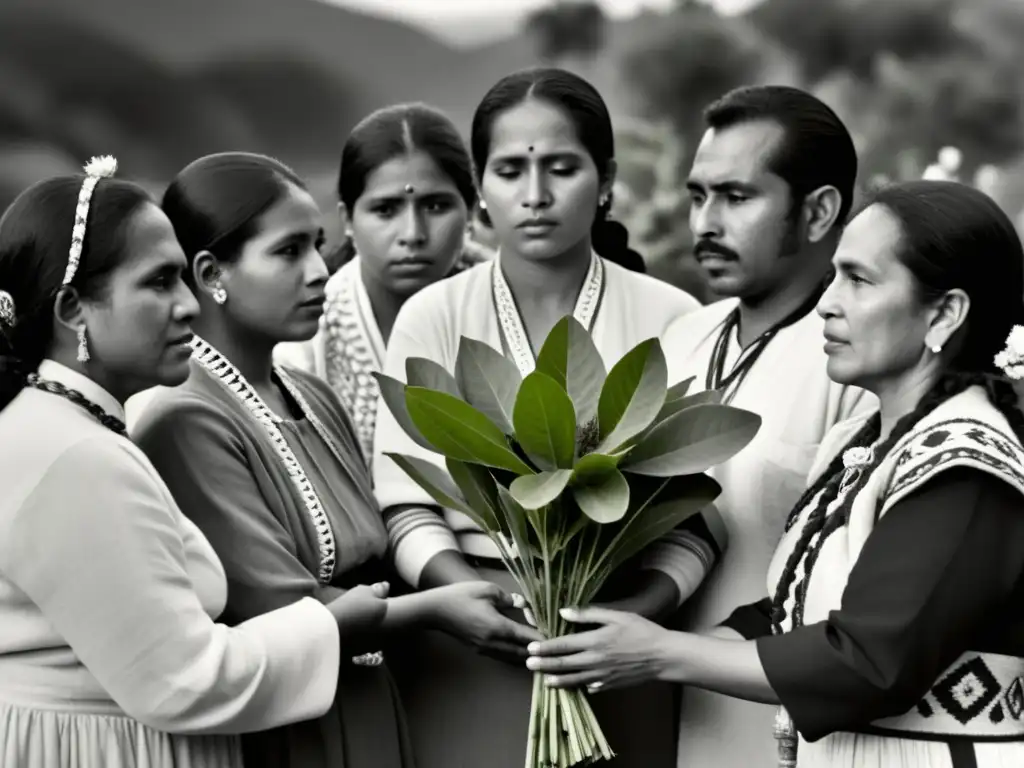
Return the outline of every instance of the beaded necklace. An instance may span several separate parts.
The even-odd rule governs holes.
[[[33,373],[26,376],[26,385],[30,387],[62,397],[66,399],[85,410],[104,426],[122,437],[128,438],[126,426],[120,419],[107,413],[102,407],[88,399],[81,393],[57,382],[41,378],[38,374]]]
[[[705,389],[710,390],[718,390],[724,393],[723,402],[729,402],[760,356],[774,337],[782,330],[794,324],[814,310],[824,290],[824,284],[814,292],[797,308],[763,333],[744,349],[732,370],[726,373],[725,367],[731,335],[739,325],[740,317],[739,306],[732,310],[723,322],[718,336],[714,345],[705,378]]]

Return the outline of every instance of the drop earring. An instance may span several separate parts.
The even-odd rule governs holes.
[[[216,285],[211,294],[214,301],[219,305],[223,305],[227,299],[227,292],[220,284]]]
[[[86,326],[84,324],[77,327],[77,338],[78,342],[77,357],[78,362],[85,363],[90,360],[90,355],[88,347],[87,332]]]

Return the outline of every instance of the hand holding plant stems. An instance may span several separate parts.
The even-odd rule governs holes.
[[[465,513],[490,536],[521,589],[541,633],[552,638],[571,630],[558,609],[587,606],[614,572],[650,544],[713,502],[721,488],[703,472],[733,456],[753,438],[761,422],[756,414],[722,405],[717,391],[686,395],[691,379],[668,388],[665,357],[656,338],[639,343],[608,372],[588,332],[573,317],[565,317],[552,330],[539,353],[535,370],[523,379],[514,363],[485,343],[463,337],[458,350],[454,374],[426,358],[409,358],[406,366],[407,384],[378,373],[383,399],[405,432],[422,448],[445,457],[447,472],[431,460],[391,453],[387,454],[441,506]],[[557,768],[614,757],[583,691],[547,689],[540,674],[535,676],[525,768]]]

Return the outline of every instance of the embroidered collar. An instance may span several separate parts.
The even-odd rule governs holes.
[[[278,426],[283,420],[273,412],[235,366],[212,346],[197,335],[192,342],[193,358],[200,367],[226,388],[264,429],[306,509],[312,521],[318,540],[320,559],[317,577],[322,585],[329,583],[333,577],[336,560],[336,550],[333,530],[317,493],[308,477]],[[343,467],[344,463],[340,453],[324,427],[290,377],[279,367],[275,366],[274,372],[314,429]]]
[[[503,343],[523,376],[532,372],[536,364],[531,345],[511,290],[500,267],[500,256],[492,265],[492,292]],[[605,270],[603,260],[594,253],[572,315],[590,332],[600,306],[603,295]]]
[[[374,358],[375,370],[383,370],[386,347],[367,292],[358,263],[359,259],[353,260],[353,268],[354,274],[347,280],[348,286],[354,295],[355,310],[358,314],[360,324]]]
[[[66,366],[51,359],[46,359],[41,362],[37,372],[42,379],[56,382],[78,392],[97,405],[105,412],[123,422],[125,421],[125,413],[123,405],[112,395],[90,378],[71,369]]]

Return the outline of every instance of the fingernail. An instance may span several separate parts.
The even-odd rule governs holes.
[[[520,594],[516,593],[511,594],[513,606],[518,609],[523,609],[526,605],[526,601],[524,596]]]
[[[562,608],[559,612],[562,617],[568,620],[571,620],[576,618],[578,614],[577,609],[573,608]]]
[[[527,647],[527,651],[531,654],[536,654],[540,649],[540,644],[537,642],[531,642]]]
[[[527,668],[531,670],[535,670],[538,668],[540,660],[534,657],[529,657],[526,663]]]
[[[558,684],[559,678],[556,676],[551,675],[547,675],[544,679],[545,684],[549,686],[554,686]]]

